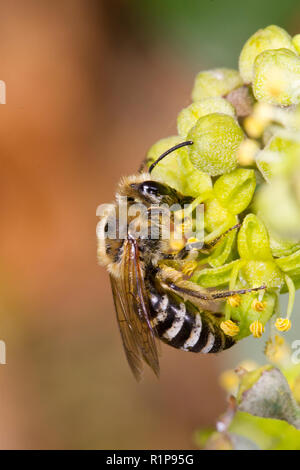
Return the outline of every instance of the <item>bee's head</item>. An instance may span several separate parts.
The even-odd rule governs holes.
[[[186,197],[177,192],[176,190],[165,184],[152,180],[147,180],[140,183],[133,183],[130,185],[133,190],[137,192],[137,196],[141,201],[151,205],[156,204],[166,204],[170,205],[177,204],[183,205],[191,202],[193,198]]]

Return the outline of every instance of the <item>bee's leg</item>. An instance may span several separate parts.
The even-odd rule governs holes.
[[[212,247],[213,247],[220,241],[229,233],[234,230],[240,229],[241,225],[242,224],[238,223],[224,232],[221,229],[222,225],[218,230],[223,232],[208,243],[207,242],[203,243],[199,241],[192,241],[188,243],[177,253],[172,255],[172,259],[184,259],[193,251],[201,252],[203,254],[209,254]],[[213,234],[212,232],[209,236]]]
[[[224,232],[218,237],[213,240],[210,244],[204,244],[196,240],[194,241],[192,240],[187,243],[181,250],[174,254],[171,257],[167,255],[167,259],[171,259],[182,262],[181,268],[184,274],[189,276],[201,265],[206,264],[206,257],[200,260],[198,255],[200,254],[209,256],[212,248],[229,233],[234,230],[240,228],[241,224],[237,224]],[[232,286],[231,290],[234,288]]]
[[[203,246],[204,249],[208,249],[213,247],[220,241],[229,233],[234,230],[236,230],[240,228],[241,227],[241,223],[237,223],[237,224],[231,227],[224,232],[223,232],[218,236],[216,236],[213,240],[209,241],[209,244],[207,241],[208,237],[210,237],[215,233],[220,230],[222,226],[219,228],[214,232],[213,232],[206,237],[206,241]]]
[[[215,245],[220,240],[224,237],[223,236],[230,232],[232,230],[239,228],[241,225],[237,223],[237,224],[232,227],[228,227],[228,222],[225,222],[225,223],[221,225],[216,229],[212,232],[207,235],[204,239],[204,246],[208,246],[211,247]]]
[[[225,321],[230,320],[231,312],[230,306],[231,307],[238,306],[240,303],[240,298],[239,294],[235,294],[235,295],[229,297],[227,300],[225,308]],[[234,291],[239,271],[244,263],[240,260],[234,267],[232,270],[230,279],[229,284],[229,289],[230,291]]]
[[[201,300],[211,301],[216,300],[221,300],[232,297],[236,295],[242,295],[247,293],[252,292],[258,291],[266,289],[267,285],[264,285],[257,287],[233,290],[210,291],[190,281],[187,281],[182,278],[182,273],[173,268],[169,266],[165,266],[160,269],[158,276],[163,284],[165,284],[167,288],[179,293],[186,294],[187,296],[197,298]],[[237,277],[237,271],[236,274]]]

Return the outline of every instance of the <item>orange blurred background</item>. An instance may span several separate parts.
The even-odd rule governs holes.
[[[0,139],[1,161],[0,184],[1,203],[0,284],[0,338],[7,344],[7,365],[0,367],[0,448],[117,449],[178,449],[193,448],[193,432],[197,427],[212,425],[225,406],[225,397],[218,384],[218,374],[227,355],[209,357],[183,353],[168,347],[162,347],[161,378],[158,382],[147,370],[143,383],[138,385],[134,382],[124,356],[115,317],[108,277],[104,269],[96,265],[96,209],[98,204],[111,201],[120,175],[135,173],[149,146],[158,139],[176,132],[176,115],[188,102],[195,71],[166,45],[152,47],[140,32],[136,35],[132,17],[126,1],[63,0],[59,1],[27,0],[10,2],[0,1],[0,79],[6,82],[8,104],[0,106]],[[195,68],[203,68],[200,60]]]

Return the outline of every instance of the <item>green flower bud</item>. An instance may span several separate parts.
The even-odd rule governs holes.
[[[256,184],[256,180],[254,170],[242,169],[237,169],[232,172],[221,176],[214,184],[214,193],[221,205],[229,210],[233,214],[238,214],[245,210],[251,202],[254,192]]]
[[[271,184],[265,185],[259,192],[256,199],[256,208],[262,212],[265,222],[270,226],[273,231],[284,238],[299,238],[300,232],[300,208],[289,180],[284,178],[276,178],[276,180],[272,180]]]
[[[284,238],[279,237],[277,233],[273,231],[271,227],[267,224],[263,215],[259,210],[256,215],[264,222],[268,231],[270,247],[273,258],[287,257],[298,251],[300,248],[300,243],[298,239],[291,240]],[[284,271],[286,269],[281,269]],[[300,269],[299,272],[300,275]]]
[[[179,153],[177,149],[177,151],[175,151],[160,162],[153,170],[151,175],[154,180],[162,182],[167,184],[173,187],[179,191],[179,186],[181,189],[181,180],[178,166],[177,157]],[[182,142],[182,139],[178,136],[172,136],[161,139],[151,146],[146,156],[148,167],[162,154],[170,148]]]
[[[198,119],[206,115],[214,113],[218,113],[227,114],[235,118],[235,112],[234,108],[226,99],[219,97],[212,97],[197,101],[185,108],[180,112],[178,116],[177,123],[178,134],[184,138],[185,138],[190,130],[196,123]]]
[[[238,251],[242,260],[247,261],[241,266],[242,277],[246,280],[247,284],[256,287],[266,284],[267,287],[281,287],[284,282],[284,275],[275,263],[270,249],[268,233],[265,226],[258,217],[253,214],[248,214],[244,220],[238,235]]]
[[[240,86],[244,84],[239,74],[236,70],[224,68],[219,68],[201,72],[196,76],[194,87],[192,93],[192,100],[195,101],[200,100],[204,98],[211,97],[224,96],[231,91]]]
[[[269,288],[277,288],[281,287],[284,283],[284,275],[275,263],[274,261],[262,261],[253,259],[248,261],[241,269],[242,276],[246,281],[248,285],[255,287],[265,285]]]
[[[285,106],[300,103],[300,56],[287,49],[278,49],[276,50],[268,50],[261,53],[256,59],[254,65],[253,91],[257,100],[276,105]]]
[[[269,229],[269,235],[270,245],[271,251],[273,256],[277,258],[287,256],[294,253],[295,251],[299,250],[300,246],[300,243],[295,241],[288,240],[279,238],[276,234],[271,234]],[[300,275],[300,270],[299,273]]]
[[[300,250],[299,250],[294,253],[288,256],[282,257],[276,260],[276,262],[280,269],[287,274],[293,279],[294,278],[298,278],[300,275]]]
[[[196,124],[189,133],[187,138],[195,143],[188,148],[190,159],[195,168],[212,176],[216,176],[221,174],[228,173],[237,167],[237,150],[244,137],[242,129],[232,117],[227,115],[214,113],[205,116],[199,119]]]
[[[292,42],[298,53],[300,54],[300,34],[298,34],[293,37]]]
[[[151,174],[151,177],[155,180],[169,185],[178,191],[185,195],[196,197],[201,193],[211,189],[212,185],[210,176],[195,169],[191,163],[186,148],[182,148],[173,152],[156,165]],[[182,138],[178,136],[173,136],[164,138],[155,143],[149,150],[146,157],[148,166],[150,166],[159,156],[170,148],[182,142]]]
[[[297,52],[292,42],[290,35],[283,29],[277,26],[272,25],[262,29],[258,30],[255,34],[251,36],[245,44],[241,52],[239,60],[239,68],[240,74],[245,83],[251,83],[253,79],[253,67],[256,57],[262,52],[266,50],[285,48]]]
[[[293,148],[295,146],[295,142],[290,134],[285,134],[281,131],[278,131],[268,142],[264,149],[259,152],[256,157],[256,162],[257,166],[266,180],[268,181],[277,174],[282,172],[282,165],[279,163],[287,163],[289,153]]]

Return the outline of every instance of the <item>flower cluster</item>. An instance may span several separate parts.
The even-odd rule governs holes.
[[[267,322],[272,318],[273,325],[280,333],[290,329],[295,290],[300,286],[300,115],[300,34],[293,38],[279,26],[270,26],[256,32],[245,44],[239,57],[239,71],[225,68],[202,71],[197,75],[192,93],[192,103],[179,113],[177,121],[178,135],[162,139],[150,148],[146,159],[149,165],[171,147],[185,141],[192,141],[191,145],[180,148],[159,162],[152,171],[152,177],[173,187],[182,194],[193,197],[192,209],[200,203],[204,203],[205,246],[210,248],[190,253],[182,263],[182,272],[193,282],[206,288],[237,290],[264,287],[266,288],[229,297],[224,306],[224,318],[220,326],[226,334],[238,340],[251,334],[259,338],[263,333]],[[289,292],[289,302],[286,314],[280,314],[279,294]]]

